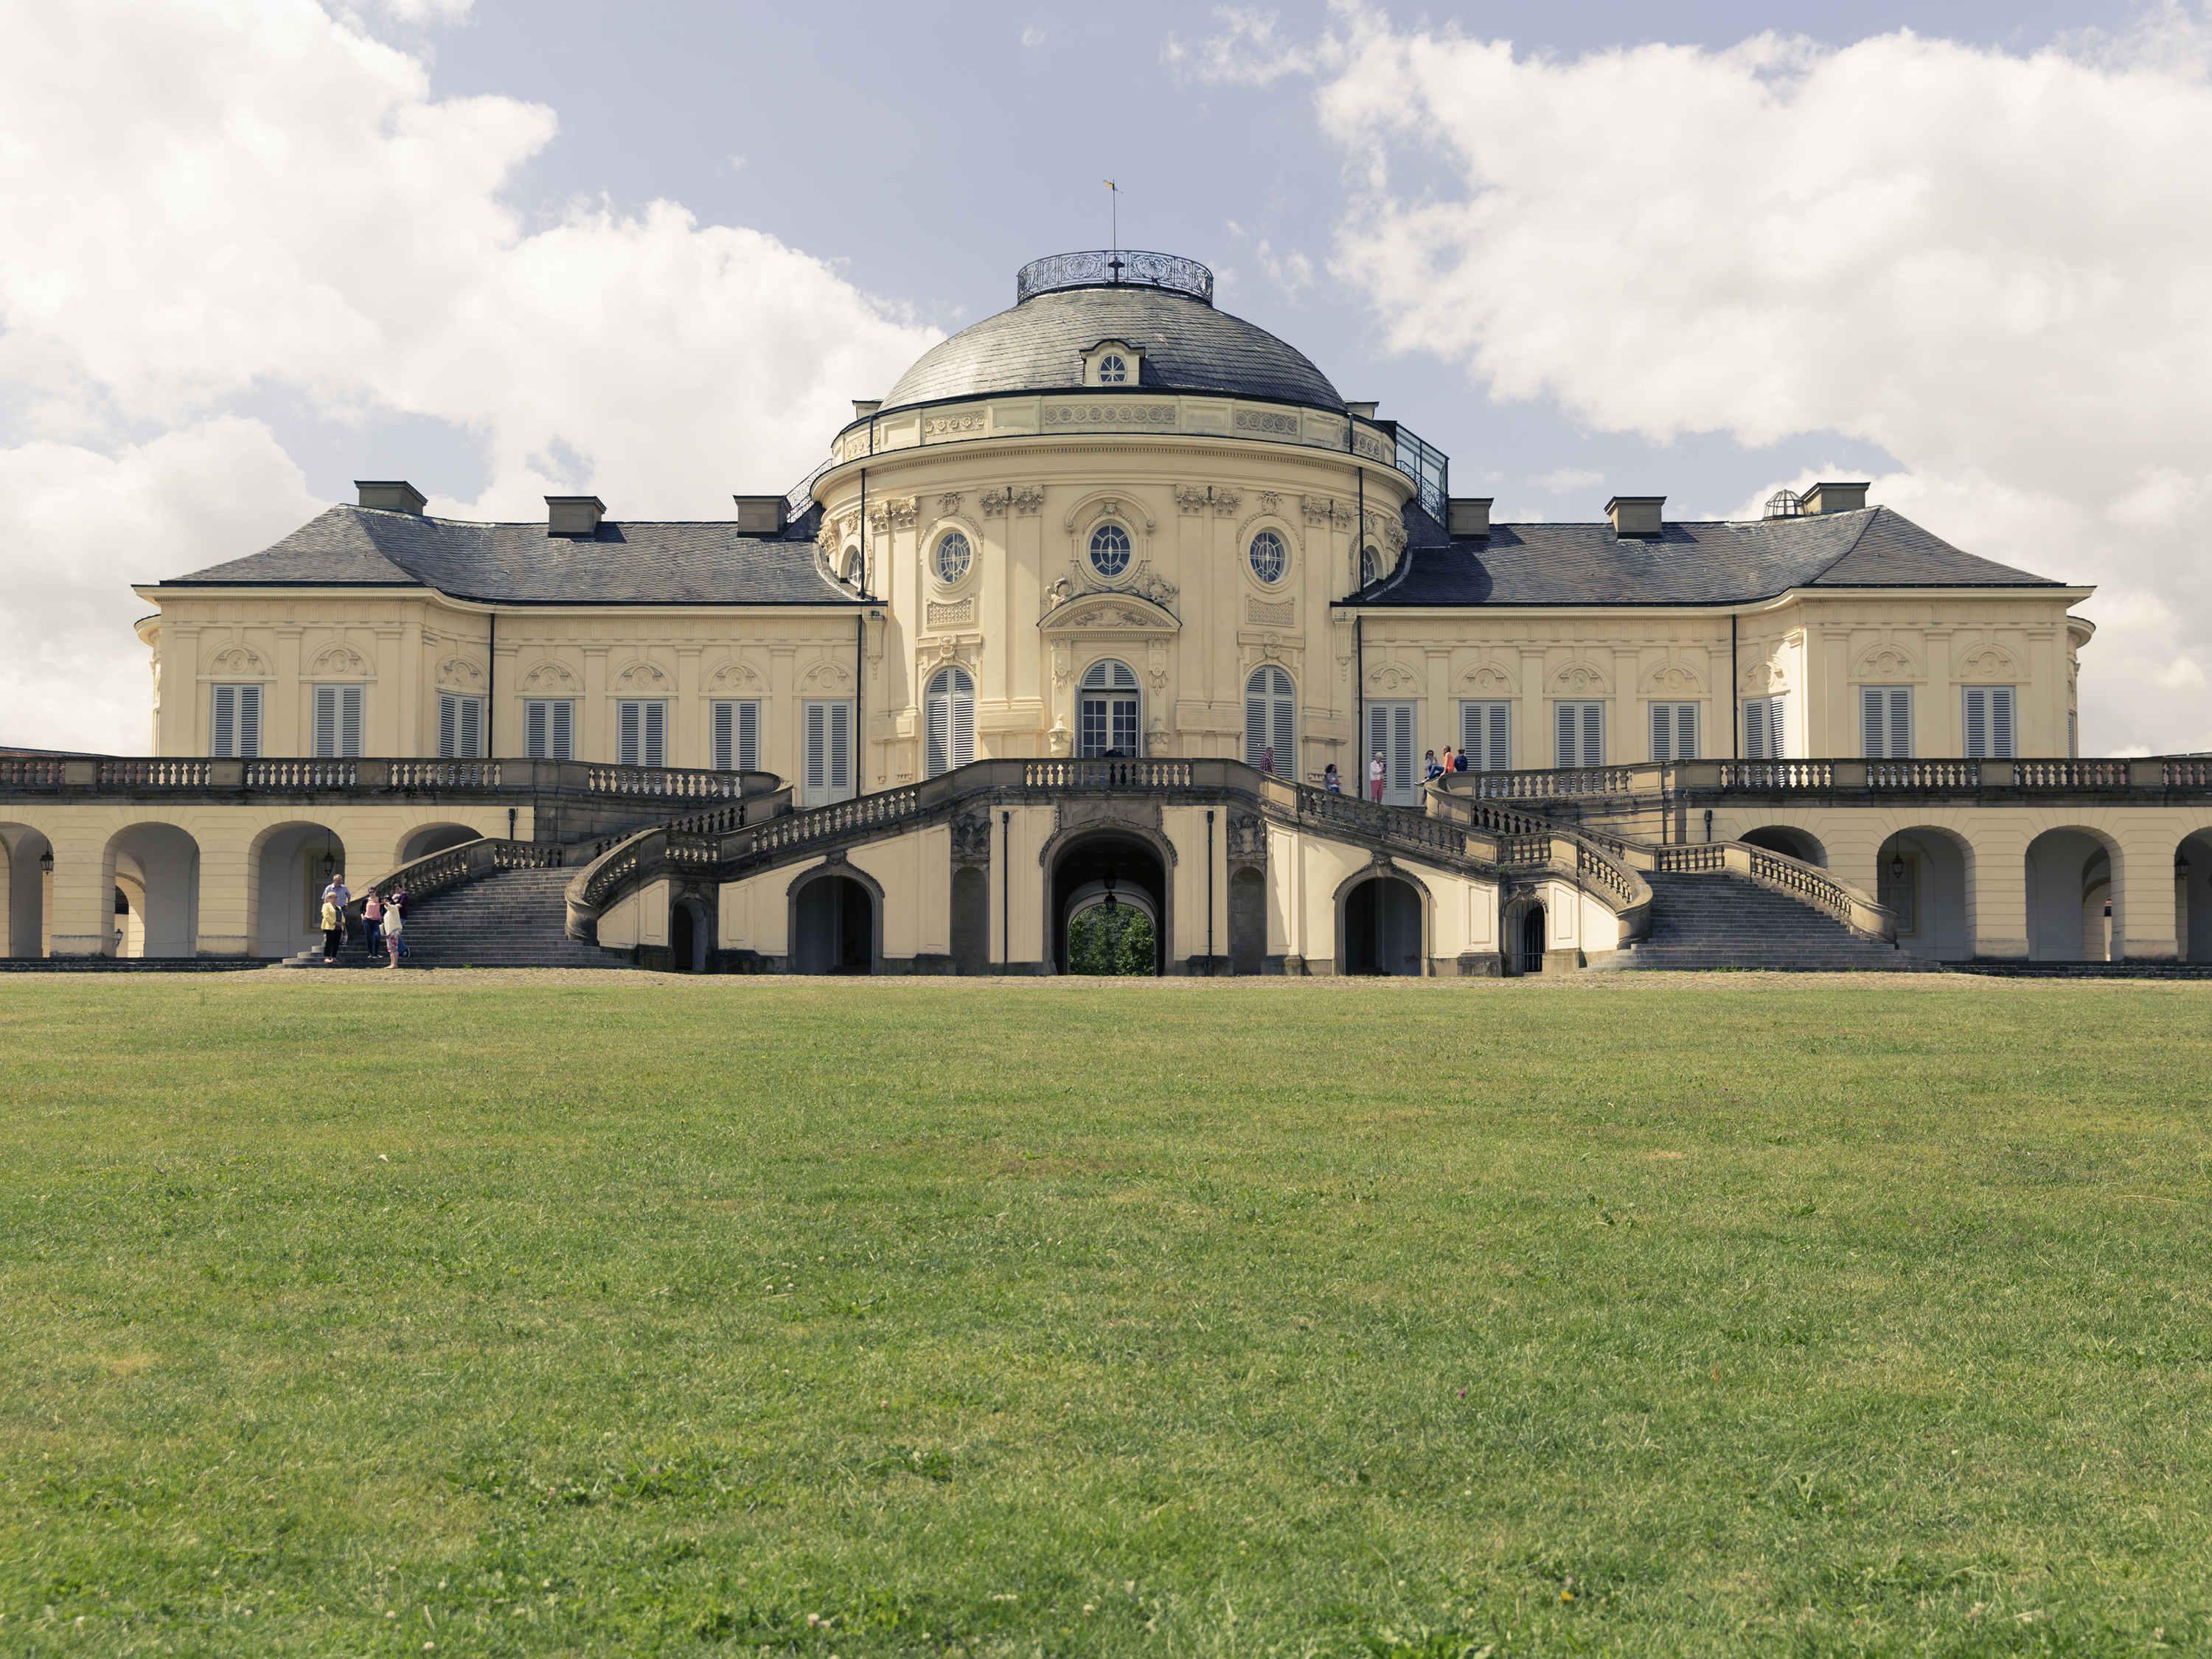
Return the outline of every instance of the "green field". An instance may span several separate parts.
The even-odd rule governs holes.
[[[822,981],[279,974],[0,981],[0,1653],[1518,1654],[2136,1653],[2212,1647],[2212,986],[1744,976],[1499,983]]]

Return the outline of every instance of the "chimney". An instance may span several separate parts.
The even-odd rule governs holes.
[[[741,532],[757,535],[780,535],[787,527],[788,504],[784,495],[738,495],[732,496],[736,507],[737,527]]]
[[[549,510],[548,536],[581,539],[593,538],[605,512],[605,504],[596,496],[548,496],[544,497]]]
[[[883,399],[859,400],[853,400],[854,418],[857,421],[874,416],[881,409]]]
[[[406,480],[356,480],[359,505],[363,507],[398,512],[421,516],[426,505],[426,498]]]
[[[1608,501],[1605,509],[1618,538],[1656,538],[1662,533],[1662,508],[1665,496],[1615,496]]]
[[[1378,403],[1375,401],[1347,401],[1346,407],[1349,414],[1357,418],[1371,421],[1376,418]]]
[[[1808,515],[1860,510],[1866,507],[1869,485],[1866,481],[1855,482],[1822,482],[1814,483],[1802,498],[1804,512]]]
[[[1454,538],[1486,538],[1490,532],[1490,516],[1493,498],[1469,498],[1452,497],[1448,501],[1448,532]]]

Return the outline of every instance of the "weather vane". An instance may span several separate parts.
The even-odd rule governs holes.
[[[1118,256],[1118,185],[1115,180],[1109,179],[1103,181],[1109,192],[1110,257],[1108,264],[1110,282],[1118,283],[1123,265]]]

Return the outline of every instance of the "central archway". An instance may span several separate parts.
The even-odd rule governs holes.
[[[2026,856],[2028,937],[2032,960],[2070,962],[2118,960],[2124,955],[2124,917],[2118,902],[2122,856],[2118,844],[2105,832],[2078,825],[2046,830],[2030,843]]]
[[[1425,969],[1424,895],[1410,880],[1394,872],[1378,871],[1360,876],[1340,895],[1340,973],[1356,975],[1421,975]]]
[[[1060,848],[1052,858],[1048,921],[1051,930],[1049,946],[1054,971],[1064,975],[1075,970],[1070,955],[1070,924],[1085,911],[1105,905],[1109,896],[1116,908],[1126,907],[1147,918],[1153,936],[1150,972],[1157,975],[1168,971],[1170,921],[1165,862],[1158,848],[1133,831],[1110,830],[1079,835]]]
[[[790,971],[810,975],[865,975],[873,971],[880,957],[880,902],[876,889],[848,866],[825,865],[801,879],[791,890]]]

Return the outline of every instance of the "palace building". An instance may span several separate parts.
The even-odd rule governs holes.
[[[830,437],[823,464],[787,495],[743,495],[714,522],[625,520],[596,497],[549,497],[542,520],[489,525],[434,517],[410,483],[374,480],[270,547],[140,586],[155,683],[151,757],[0,753],[1,939],[10,956],[271,960],[307,946],[328,874],[410,889],[424,960],[838,971],[1065,972],[1102,911],[1161,973],[1496,973],[1542,969],[2212,962],[2212,759],[2078,757],[2077,681],[2091,590],[2039,569],[2063,550],[1960,550],[1840,480],[1778,495],[1750,523],[1669,520],[1662,497],[1615,495],[1588,522],[1509,524],[1452,489],[1445,453],[1339,386],[1294,347],[1213,305],[1212,273],[1192,260],[1124,252],[1059,255],[1022,270],[1014,306],[939,343]],[[1469,765],[1432,782],[1423,761],[1449,745]]]

